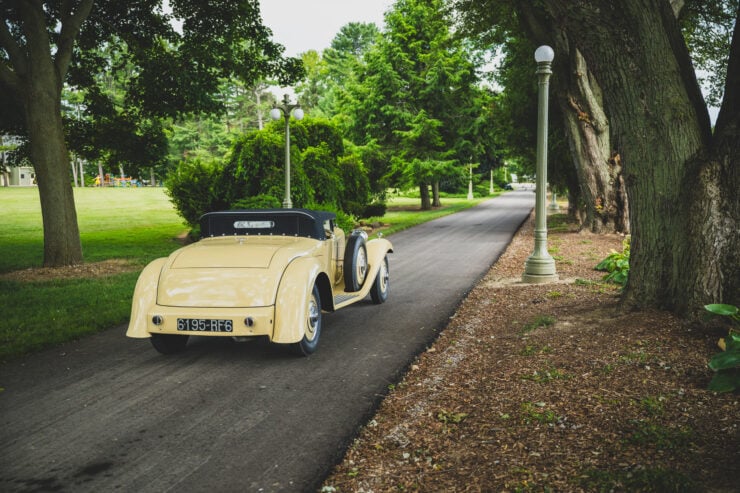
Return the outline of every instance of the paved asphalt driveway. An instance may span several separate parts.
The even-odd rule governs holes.
[[[470,288],[496,260],[535,204],[532,191],[511,192],[466,211],[430,222],[392,236],[395,252],[390,256],[391,294],[385,305],[375,306],[368,300],[326,316],[318,352],[307,358],[292,357],[274,347],[257,342],[238,344],[231,341],[195,338],[183,354],[165,357],[155,352],[147,340],[125,339],[123,326],[0,367],[0,445],[0,491],[139,492],[203,492],[314,491],[360,427],[368,419],[390,383],[394,383],[417,354],[430,344]]]

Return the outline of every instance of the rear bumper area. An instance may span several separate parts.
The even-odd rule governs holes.
[[[274,328],[274,306],[250,308],[192,308],[157,306],[148,311],[146,333],[231,337],[240,336],[267,336],[272,339]],[[198,324],[178,323],[178,319],[231,321],[230,332],[224,323],[201,324],[202,330],[178,330],[178,328],[198,326]],[[212,331],[207,327],[218,327],[219,331]]]

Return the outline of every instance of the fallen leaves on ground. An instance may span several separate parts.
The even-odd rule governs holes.
[[[612,250],[621,250],[623,236],[579,233],[562,221],[549,234],[548,242],[561,282],[530,286],[519,282],[526,259],[534,247],[531,217],[502,257],[469,294],[431,349],[418,357],[405,376],[384,399],[374,417],[359,433],[342,461],[325,481],[322,491],[351,492],[418,491],[466,492],[471,491],[738,491],[740,438],[737,395],[711,393],[706,388],[712,374],[705,365],[715,351],[720,328],[690,326],[668,313],[655,310],[627,312],[620,310],[618,287],[600,282],[603,274],[592,268]]]

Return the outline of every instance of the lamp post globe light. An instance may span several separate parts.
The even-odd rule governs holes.
[[[554,260],[547,250],[546,202],[547,172],[547,139],[549,87],[549,78],[551,74],[551,63],[554,58],[554,52],[551,47],[544,45],[536,49],[534,56],[537,63],[538,87],[538,123],[536,156],[536,185],[535,226],[534,233],[535,241],[534,250],[525,263],[525,270],[521,280],[526,283],[543,283],[558,280]]]
[[[290,104],[289,96],[285,93],[281,105],[274,104],[270,112],[270,117],[274,120],[279,120],[283,116],[285,123],[285,195],[282,206],[287,209],[292,208],[292,202],[290,196],[290,127],[289,123],[291,114],[291,111],[296,120],[302,120],[304,116],[304,112],[301,108],[299,103],[294,104]]]

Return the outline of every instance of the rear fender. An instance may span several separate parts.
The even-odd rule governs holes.
[[[306,321],[308,300],[315,282],[322,272],[319,262],[314,258],[298,258],[289,264],[285,270],[281,279],[275,302],[275,321],[272,342],[279,343],[297,343],[303,338]],[[328,303],[322,299],[322,305]]]
[[[156,299],[159,279],[161,271],[168,258],[159,258],[148,264],[141,273],[137,281],[133,297],[131,314],[128,329],[126,335],[133,338],[149,338],[150,334],[147,330],[148,323],[147,316],[151,309],[156,303]]]

